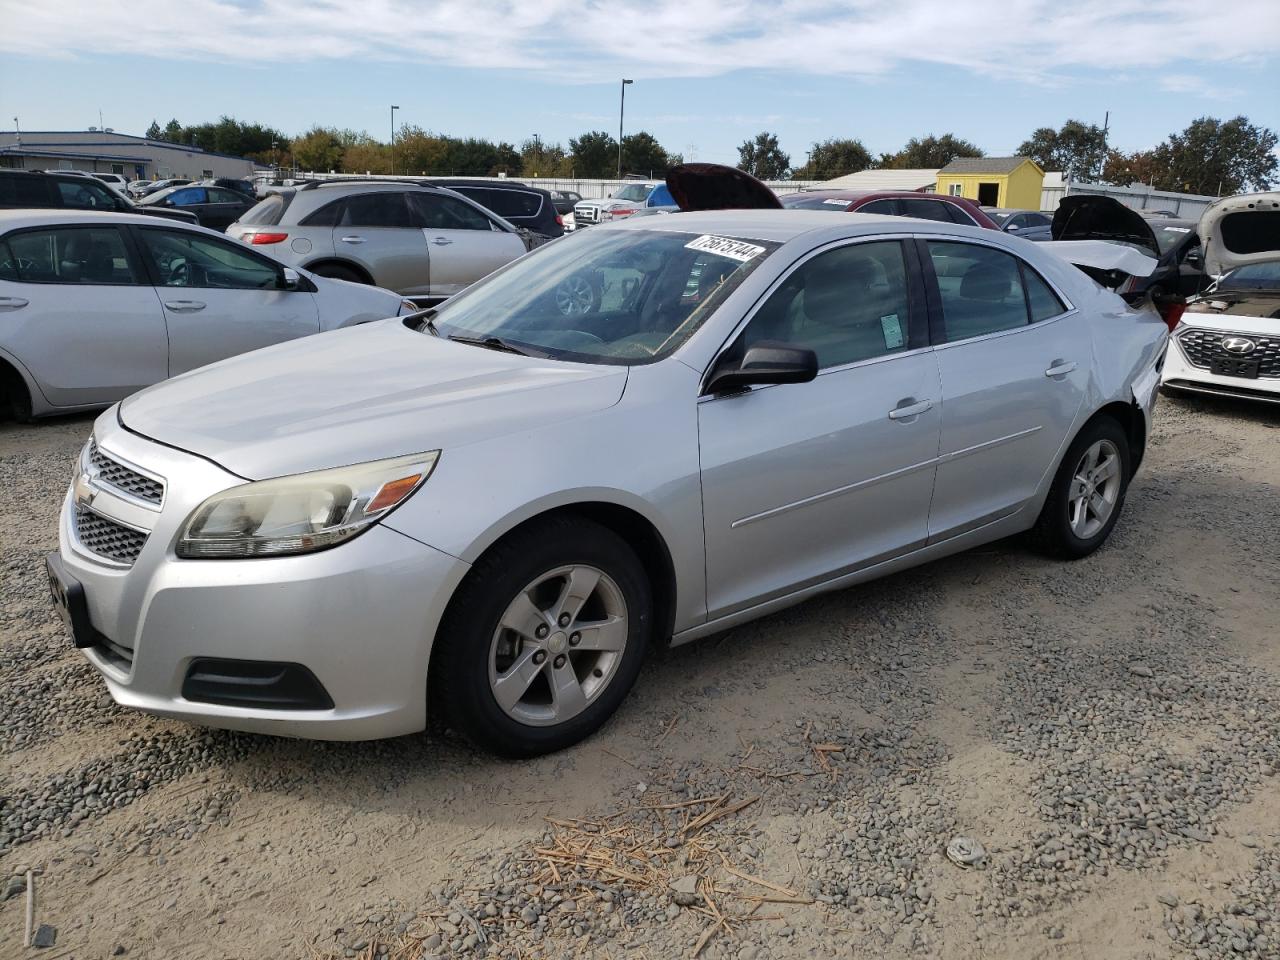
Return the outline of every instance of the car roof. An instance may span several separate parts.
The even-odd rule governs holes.
[[[180,229],[203,229],[176,219],[159,220],[154,216],[142,214],[106,212],[69,209],[0,209],[0,231],[29,227],[84,224],[113,223],[172,227]]]
[[[663,216],[626,220],[593,227],[591,232],[618,229],[634,229],[718,235],[785,243],[802,235],[825,232],[833,239],[849,236],[889,233],[970,233],[985,240],[990,240],[994,232],[983,228],[943,222],[888,215],[852,213],[836,219],[827,212],[814,210],[774,209],[749,210],[725,210],[675,213]]]

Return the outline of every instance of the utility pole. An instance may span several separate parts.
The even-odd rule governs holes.
[[[398,105],[390,105],[391,119],[391,137],[390,146],[392,173],[396,173],[396,164],[394,151],[396,130],[395,123],[395,112],[399,109]]]
[[[1099,166],[1097,178],[1100,182],[1105,166],[1107,151],[1107,137],[1109,129],[1109,109],[1104,115],[1103,139],[1101,155],[1099,159]]]
[[[618,179],[622,179],[622,150],[623,128],[625,105],[625,87],[633,83],[631,79],[621,79],[621,86],[620,115],[618,146],[618,154],[617,175]]]
[[[13,119],[15,126],[16,144],[20,149],[21,145],[21,131],[18,117],[14,115]]]

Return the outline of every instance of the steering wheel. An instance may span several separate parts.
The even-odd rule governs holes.
[[[185,286],[190,285],[192,274],[191,267],[189,261],[185,259],[181,259],[171,266],[167,280],[167,285],[174,286]]]
[[[586,338],[593,344],[603,344],[605,341],[597,335],[589,331],[581,330],[576,328],[572,328],[561,331],[566,334],[571,334]]]
[[[557,308],[562,315],[568,317],[582,316],[595,312],[599,305],[599,298],[595,286],[588,278],[576,274],[570,276],[556,286],[554,293]]]

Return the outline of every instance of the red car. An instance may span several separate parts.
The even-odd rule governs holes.
[[[817,190],[789,194],[779,198],[784,208],[870,213],[904,216],[999,230],[999,226],[972,200],[939,194],[903,191],[871,192],[844,190]]]

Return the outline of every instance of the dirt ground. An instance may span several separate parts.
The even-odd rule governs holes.
[[[718,958],[850,957],[1047,958],[1280,957],[1280,409],[1164,397],[1156,432],[1111,543],[1086,561],[1057,564],[1008,541],[836,594],[652,659],[623,709],[597,737],[558,755],[518,764],[478,755],[446,733],[372,744],[320,744],[205,731],[120,710],[65,639],[46,599],[42,556],[56,546],[55,514],[91,417],[0,428],[0,473],[6,492],[0,547],[0,875],[0,957],[501,957]],[[9,878],[36,869],[36,922],[56,929],[53,947],[22,948],[24,894]],[[962,869],[943,853],[956,834],[980,841],[986,862]]]

